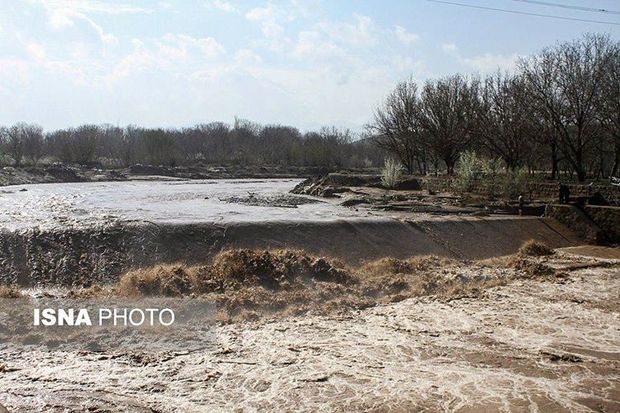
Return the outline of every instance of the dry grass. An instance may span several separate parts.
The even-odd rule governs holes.
[[[520,248],[517,255],[526,256],[546,256],[553,255],[554,251],[545,244],[541,242],[533,240],[529,240],[524,243]]]
[[[75,298],[115,296],[200,296],[214,302],[219,310],[218,319],[222,321],[252,320],[267,315],[297,315],[311,312],[323,314],[358,309],[382,303],[393,302],[412,297],[434,295],[443,300],[480,296],[488,289],[506,283],[515,278],[548,277],[554,270],[532,258],[519,254],[497,263],[465,262],[432,256],[420,257],[404,260],[385,258],[366,263],[358,268],[347,267],[335,261],[311,256],[297,250],[258,250],[238,249],[221,252],[205,265],[191,266],[180,264],[169,264],[134,270],[125,274],[116,285],[109,288],[93,287],[73,292]]]
[[[353,281],[344,268],[339,268],[335,262],[329,262],[323,258],[312,257],[299,250],[291,250],[259,251],[242,249],[224,251],[216,256],[213,261],[211,275],[216,280],[226,283],[231,283],[235,286],[256,285],[271,289],[285,288],[296,282],[306,283],[320,281],[345,284]]]
[[[509,263],[510,267],[516,270],[516,278],[548,278],[552,277],[557,273],[554,269],[544,263],[532,260],[526,259],[516,256]]]
[[[215,256],[210,264],[205,266],[186,266],[182,264],[163,265],[131,271],[123,276],[116,287],[119,294],[129,296],[134,295],[157,296],[178,296],[194,294],[216,293],[237,290],[250,287],[259,287],[269,290],[285,290],[301,285],[317,282],[331,282],[346,284],[354,281],[345,270],[322,258],[311,257],[300,251],[290,250],[259,251],[246,249],[224,251]]]
[[[16,288],[7,286],[0,286],[0,298],[20,298],[23,296],[20,290]]]
[[[193,267],[187,267],[181,264],[173,264],[171,265],[159,265],[154,267],[139,269],[126,273],[119,281],[116,287],[118,294],[124,296],[134,296],[138,295],[147,296],[180,296],[192,294],[198,284],[197,277],[197,268]]]
[[[455,262],[448,259],[435,256],[421,256],[403,260],[388,257],[365,263],[359,270],[362,274],[371,275],[398,274],[411,274],[417,272],[433,269],[443,268]]]

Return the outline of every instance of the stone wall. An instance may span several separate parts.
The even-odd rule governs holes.
[[[547,182],[534,182],[529,184],[528,185],[528,190],[531,190],[535,198],[559,200],[559,191],[557,183]],[[609,185],[593,185],[592,190],[592,194],[599,192],[610,204],[619,205],[620,203],[620,187]],[[588,196],[588,185],[580,184],[566,184],[569,188],[571,198],[582,197]]]
[[[557,204],[550,204],[546,206],[545,216],[554,218],[570,229],[587,242],[600,244],[603,243],[620,243],[620,207],[608,206],[586,206],[583,210],[578,207],[573,205]]]
[[[563,224],[571,230],[578,236],[587,242],[597,244],[604,242],[604,235],[600,227],[582,211],[578,208],[576,206],[564,204],[548,204],[545,211],[545,216],[548,217],[554,218]]]
[[[530,182],[527,186],[527,191],[526,195],[535,199],[552,200],[559,201],[559,190],[557,182]],[[436,192],[449,192],[454,190],[454,178],[446,176],[432,177],[420,177],[422,189],[430,190]],[[620,187],[609,185],[593,185],[592,193],[600,192],[603,197],[611,204],[616,205],[620,205]],[[569,188],[571,198],[584,197],[588,195],[588,185],[584,184],[567,184]],[[485,194],[489,194],[489,185],[477,179],[472,186],[472,193]]]
[[[589,217],[600,227],[608,241],[613,243],[620,244],[620,207],[606,206],[586,206],[585,210]]]

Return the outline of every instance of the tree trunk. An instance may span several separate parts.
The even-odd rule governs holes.
[[[618,143],[615,147],[615,157],[614,162],[610,176],[611,179],[611,177],[615,177],[620,167],[620,146]]]
[[[558,174],[558,165],[559,163],[557,153],[557,148],[555,144],[552,144],[551,147],[552,168],[551,175],[551,180],[555,180]]]
[[[446,162],[447,171],[448,175],[453,175],[454,173],[454,168],[455,160],[450,157],[448,157],[444,159],[445,164]]]
[[[575,157],[575,163],[574,168],[579,182],[583,182],[586,180],[587,174],[583,164],[582,153],[578,152]]]

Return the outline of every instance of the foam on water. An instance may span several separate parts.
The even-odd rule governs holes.
[[[0,226],[9,229],[22,229],[35,226],[52,227],[87,226],[117,221],[139,221],[182,224],[198,222],[221,223],[233,222],[290,221],[322,221],[343,218],[368,216],[368,212],[360,212],[340,206],[335,202],[318,202],[299,205],[295,208],[284,208],[276,206],[254,206],[241,203],[229,202],[230,198],[247,196],[266,197],[294,197],[287,193],[300,181],[295,179],[239,180],[220,180],[162,181],[98,182],[24,185],[8,187],[0,194]]]

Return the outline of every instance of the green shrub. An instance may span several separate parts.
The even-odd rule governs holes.
[[[526,168],[521,168],[514,170],[509,170],[505,173],[504,177],[503,186],[503,195],[509,198],[514,198],[527,191],[528,181],[529,183],[530,178]]]
[[[402,169],[400,163],[391,158],[387,158],[382,172],[381,181],[383,186],[387,188],[395,188],[399,183],[401,179],[402,173]]]
[[[471,191],[476,180],[480,174],[481,170],[481,160],[474,151],[466,151],[461,154],[459,158],[459,164],[457,170],[455,184],[457,189],[464,192]]]
[[[476,189],[488,195],[494,196],[501,195],[511,198],[515,198],[521,193],[526,193],[530,177],[525,167],[514,170],[510,170],[505,168],[501,159],[497,158],[484,158],[479,156],[474,152],[468,151],[461,154],[457,171],[455,182],[455,189],[462,192],[470,192]],[[476,184],[479,184],[478,188],[474,188]]]
[[[503,163],[501,159],[497,158],[486,158],[481,160],[481,164],[482,174],[483,183],[488,193],[493,196],[497,196],[499,193],[499,184],[500,178],[503,172]]]

